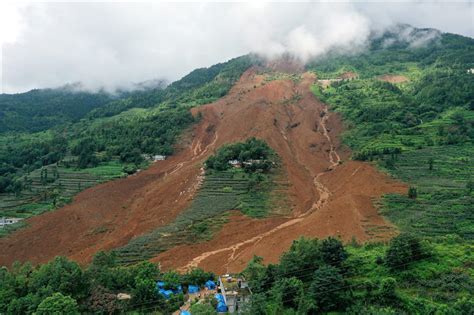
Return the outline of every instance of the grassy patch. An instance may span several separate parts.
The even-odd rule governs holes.
[[[34,171],[22,177],[20,180],[24,182],[25,189],[16,194],[10,193],[6,193],[0,194],[0,217],[13,217],[25,219],[54,209],[69,203],[78,192],[102,182],[115,178],[125,176],[122,170],[123,166],[118,161],[102,162],[97,167],[84,169],[67,168],[62,166],[50,165]],[[1,232],[0,236],[5,235],[14,230],[12,227]],[[24,226],[24,224],[17,224],[14,229]]]
[[[227,222],[228,210],[241,210],[244,214],[254,217],[264,217],[268,215],[280,214],[287,205],[281,198],[275,198],[274,188],[285,189],[273,180],[280,176],[276,169],[271,174],[260,174],[264,178],[256,184],[252,179],[255,174],[249,174],[240,169],[233,168],[222,171],[208,170],[204,181],[190,207],[181,213],[171,224],[157,229],[150,233],[133,239],[125,246],[116,251],[121,263],[127,264],[151,258],[166,250],[178,245],[194,243],[211,239],[215,233],[219,231],[223,224]]]
[[[474,245],[451,236],[434,238],[429,241],[424,242],[424,246],[429,253],[429,257],[413,262],[406,270],[395,272],[390,270],[382,261],[388,246],[384,244],[368,244],[361,246],[346,246],[349,253],[348,265],[353,266],[356,273],[349,277],[354,286],[354,295],[363,294],[364,288],[368,282],[377,283],[388,277],[393,277],[397,282],[399,295],[438,303],[452,303],[461,297],[467,297],[473,294],[474,287],[472,263],[474,252]]]
[[[417,187],[417,199],[410,199],[406,196],[396,195],[386,195],[383,200],[382,213],[399,226],[402,230],[419,233],[428,236],[451,234],[456,234],[470,240],[474,239],[474,214],[471,209],[474,202],[474,193],[469,191],[467,186],[474,173],[474,145],[459,145],[453,146],[430,147],[401,154],[394,163],[394,167],[388,171],[394,176]],[[433,163],[430,171],[430,159]]]

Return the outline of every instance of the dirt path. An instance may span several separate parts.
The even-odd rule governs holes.
[[[407,188],[403,185],[392,181],[367,164],[347,160],[349,152],[340,145],[338,135],[342,129],[339,118],[334,114],[329,112],[327,106],[317,101],[308,89],[314,78],[307,73],[299,84],[293,85],[280,81],[268,83],[260,89],[270,89],[267,84],[272,84],[271,88],[275,93],[262,102],[254,93],[260,96],[268,94],[264,91],[252,90],[245,96],[241,95],[238,104],[227,103],[224,109],[211,104],[206,110],[214,110],[221,113],[223,125],[235,130],[233,138],[241,132],[248,136],[257,136],[265,139],[277,152],[282,158],[289,179],[292,184],[287,194],[294,200],[293,216],[289,218],[255,220],[235,215],[214,239],[204,243],[177,247],[157,256],[153,261],[160,262],[165,269],[171,267],[184,271],[196,266],[216,272],[236,272],[242,270],[253,255],[260,255],[268,262],[276,262],[283,251],[287,250],[293,240],[302,235],[313,237],[339,236],[348,241],[354,237],[362,241],[373,239],[386,239],[395,234],[396,230],[379,215],[373,205],[374,200],[387,192],[401,192]],[[299,101],[287,105],[286,100],[291,99],[297,92],[303,96]],[[216,132],[220,137],[228,138],[227,130],[217,127]],[[235,123],[227,123],[229,113],[241,117]],[[280,101],[272,100],[278,92],[283,90],[287,93],[279,95]],[[247,121],[253,124],[245,129],[240,126],[247,125]],[[258,111],[263,106],[265,111]],[[254,117],[259,117],[256,122]]]
[[[320,181],[320,177],[326,173],[324,171],[317,174],[314,178],[314,185],[319,194],[319,198],[307,211],[300,214],[295,218],[285,222],[266,232],[243,241],[239,242],[228,247],[222,248],[216,250],[205,252],[196,257],[186,265],[179,270],[183,272],[199,266],[204,260],[214,255],[229,251],[231,252],[226,264],[223,266],[227,267],[226,272],[230,272],[229,265],[239,256],[235,253],[242,247],[259,242],[264,238],[269,237],[276,232],[301,222],[304,218],[314,211],[316,211],[325,205],[329,198],[330,193],[327,187]],[[329,115],[327,106],[323,106],[320,116],[320,125],[323,135],[327,139],[330,148],[327,159],[330,164],[329,168],[332,169],[336,168],[341,160],[329,135],[326,125]],[[283,131],[280,131],[286,141],[288,140]]]

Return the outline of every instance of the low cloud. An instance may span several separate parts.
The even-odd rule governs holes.
[[[3,49],[3,91],[10,93],[36,88],[60,86],[69,83],[80,82],[83,89],[94,90],[102,88],[110,90],[134,88],[138,82],[157,79],[175,80],[195,68],[207,66],[250,52],[255,52],[269,58],[288,53],[304,61],[333,49],[353,52],[364,48],[371,33],[380,32],[398,23],[409,23],[416,27],[432,27],[469,36],[474,36],[473,7],[470,2],[453,4],[435,3],[363,3],[258,3],[254,4],[222,3],[163,4],[143,3],[35,3],[11,7],[6,11],[0,5],[0,43]],[[407,33],[401,35],[414,46],[421,45],[437,36],[437,32],[428,31],[424,36]]]

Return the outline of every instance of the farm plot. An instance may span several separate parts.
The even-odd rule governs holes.
[[[68,203],[74,195],[83,190],[99,183],[118,177],[123,176],[122,167],[118,162],[108,162],[91,169],[81,170],[60,166],[53,164],[34,171],[21,178],[24,188],[19,194],[0,194],[0,217],[7,217],[26,218],[37,215]],[[0,230],[0,237],[25,224],[15,224],[10,227]]]
[[[434,236],[450,234],[456,234],[467,239],[474,239],[474,214],[473,210],[474,198],[472,183],[474,171],[474,145],[464,145],[462,146],[451,146],[429,147],[419,150],[404,153],[399,156],[391,173],[402,180],[414,184],[417,190],[417,197],[413,199],[400,195],[388,195],[384,197],[382,208],[383,213],[403,230],[415,232],[428,236]]]
[[[284,182],[277,182],[272,180],[278,175],[266,175],[260,183],[259,189],[255,189],[253,180],[241,170],[232,169],[232,170],[208,172],[203,183],[189,208],[180,214],[173,223],[131,240],[126,246],[116,250],[119,261],[124,264],[129,264],[153,257],[166,250],[179,245],[188,244],[211,239],[227,220],[228,211],[238,209],[249,216],[260,217],[275,213],[269,210],[274,208],[281,213],[282,206],[274,206],[286,204],[280,199],[274,198],[273,190],[284,189]]]

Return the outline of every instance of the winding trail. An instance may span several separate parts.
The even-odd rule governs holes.
[[[258,242],[267,237],[281,230],[294,225],[302,221],[305,217],[323,207],[328,201],[331,194],[328,188],[320,181],[320,177],[328,173],[324,171],[316,175],[313,182],[315,187],[319,194],[319,198],[307,211],[300,214],[294,218],[262,234],[237,243],[227,247],[205,252],[195,258],[183,267],[178,270],[184,272],[196,267],[206,259],[217,254],[231,251],[229,257],[225,266],[229,272],[228,266],[237,258],[236,252],[244,246]],[[330,146],[327,159],[330,164],[329,169],[334,169],[338,166],[341,159],[336,150],[327,128],[326,124],[330,115],[327,107],[325,104],[321,113],[319,122],[323,132],[322,133],[327,140]],[[284,132],[280,130],[281,134],[287,142],[288,139]]]

